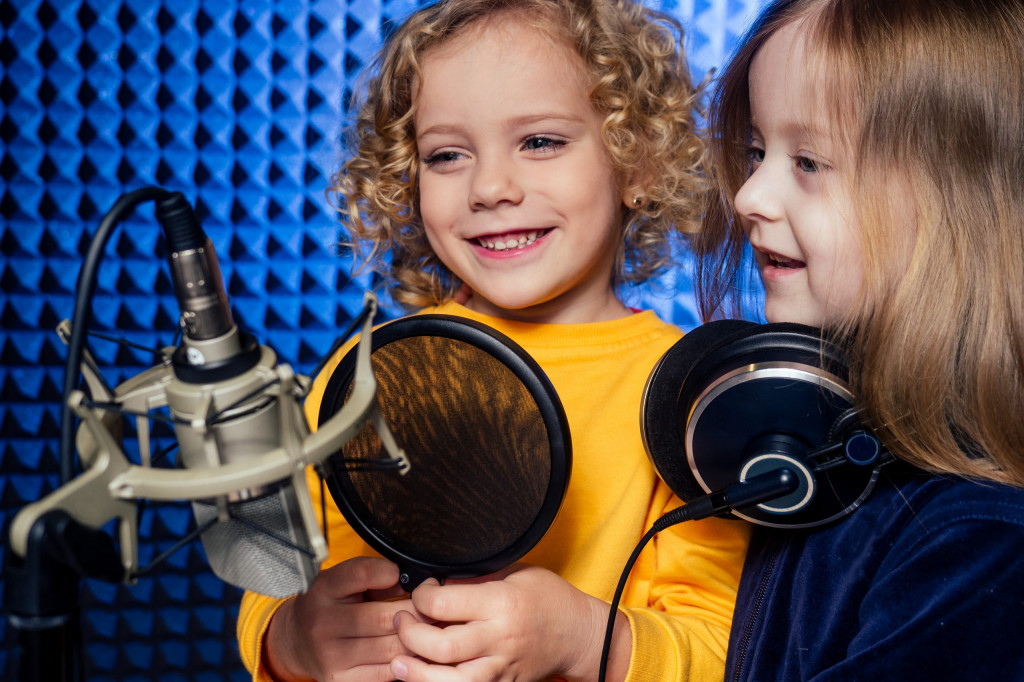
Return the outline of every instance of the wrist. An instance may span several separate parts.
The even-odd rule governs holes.
[[[297,671],[294,652],[287,642],[287,635],[294,599],[288,599],[279,607],[271,618],[264,636],[261,651],[261,664],[271,679],[277,682],[308,682],[313,679],[305,675],[303,671]]]
[[[566,670],[569,679],[598,680],[610,608],[608,603],[596,598],[588,596],[589,604],[589,627],[588,646],[582,646],[578,649],[579,656],[574,666]],[[632,651],[632,637],[631,626],[628,618],[622,611],[616,611],[616,618],[609,650],[606,671],[606,682],[620,682],[625,679],[629,668]]]
[[[606,671],[606,682],[620,682],[625,680],[630,666],[632,651],[632,633],[629,618],[621,611],[617,609]],[[601,629],[602,649],[607,623],[607,616],[610,606],[603,611],[605,618]],[[596,672],[593,679],[597,679]]]

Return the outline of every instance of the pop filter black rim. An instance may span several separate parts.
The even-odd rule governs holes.
[[[547,478],[546,489],[532,501],[526,513],[533,520],[521,523],[509,538],[492,547],[490,536],[482,542],[484,555],[449,557],[442,551],[426,551],[396,537],[386,529],[387,521],[369,510],[352,479],[354,475],[345,461],[347,444],[324,462],[325,478],[334,500],[352,527],[373,549],[399,566],[404,587],[410,589],[429,576],[437,579],[474,577],[494,572],[518,560],[537,544],[554,521],[567,489],[571,470],[571,444],[567,420],[555,390],[537,363],[516,343],[501,333],[476,321],[452,316],[428,314],[401,318],[375,330],[372,340],[371,363],[388,353],[404,353],[422,343],[448,343],[483,353],[512,375],[535,405],[544,429],[546,446],[550,453],[546,471],[537,470],[539,479]],[[354,349],[344,357],[329,380],[322,401],[319,416],[321,424],[337,412],[343,404],[354,376],[356,354]],[[466,405],[465,409],[501,409],[486,405]],[[416,455],[409,452],[411,471],[417,466]],[[495,438],[515,438],[517,434],[497,433]],[[394,433],[399,446],[403,448],[402,433]]]

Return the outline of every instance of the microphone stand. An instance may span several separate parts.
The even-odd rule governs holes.
[[[24,558],[11,551],[5,553],[4,578],[4,599],[12,628],[18,631],[22,651],[19,676],[25,682],[65,680],[75,682],[84,679],[79,616],[79,589],[82,576],[118,582],[124,578],[124,572],[111,538],[105,533],[83,526],[62,510],[54,510],[41,515],[29,530]],[[75,420],[68,400],[78,386],[82,359],[85,354],[85,329],[89,326],[90,302],[96,287],[98,266],[108,241],[118,223],[140,203],[161,198],[168,194],[164,189],[145,187],[122,196],[101,222],[90,244],[76,283],[76,298],[64,382],[61,420],[60,481],[63,486],[72,480],[74,472],[74,442]]]
[[[123,569],[109,534],[81,525],[64,510],[53,510],[42,515],[33,525],[29,534],[26,556],[22,559],[9,550],[6,554],[4,599],[12,628],[18,631],[21,650],[19,677],[23,682],[76,681],[84,679],[79,612],[79,585],[82,577],[118,582],[123,579]]]

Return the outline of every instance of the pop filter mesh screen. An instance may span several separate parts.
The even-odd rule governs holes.
[[[552,467],[551,445],[542,413],[526,385],[500,360],[470,343],[441,336],[418,336],[399,339],[373,350],[371,361],[378,384],[378,399],[382,415],[411,464],[405,476],[393,471],[358,470],[338,460],[328,465],[350,508],[390,547],[416,561],[452,566],[476,563],[506,550],[523,536],[540,513],[548,490]],[[370,460],[389,457],[378,435],[369,424],[331,459]],[[345,506],[332,485],[332,491],[340,508]]]

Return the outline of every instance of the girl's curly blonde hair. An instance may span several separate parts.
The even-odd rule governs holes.
[[[681,43],[683,30],[676,20],[629,0],[443,0],[414,14],[391,34],[379,55],[355,124],[345,133],[350,155],[334,175],[328,193],[346,219],[356,257],[382,275],[395,300],[411,309],[437,304],[452,296],[462,284],[431,250],[419,214],[417,177],[419,160],[414,127],[415,93],[423,54],[479,21],[510,12],[525,23],[574,48],[591,80],[590,101],[603,118],[602,137],[621,189],[643,198],[642,206],[627,209],[612,284],[644,282],[671,264],[672,233],[687,234],[695,230],[704,187],[701,170],[703,146],[696,130],[695,113],[699,93],[693,86]]]

